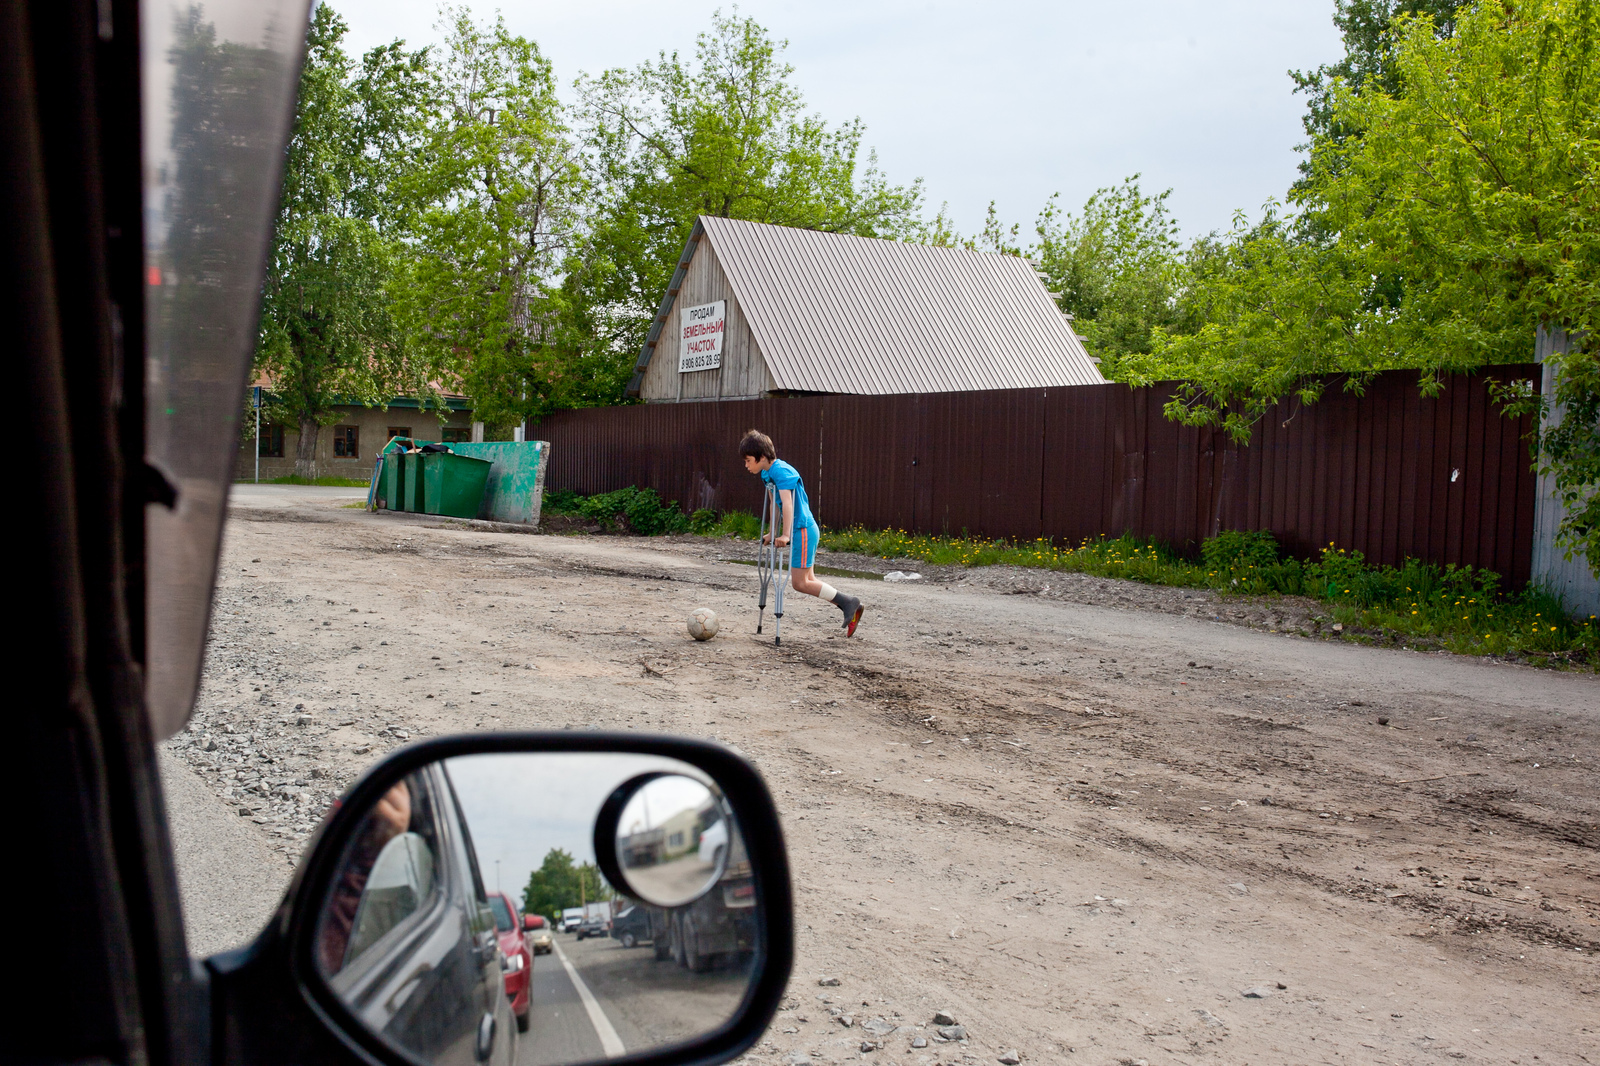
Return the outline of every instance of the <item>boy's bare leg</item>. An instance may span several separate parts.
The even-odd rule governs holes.
[[[824,584],[815,575],[812,567],[791,569],[791,585],[798,592],[814,596],[821,597]]]

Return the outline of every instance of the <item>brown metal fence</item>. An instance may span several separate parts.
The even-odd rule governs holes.
[[[806,397],[711,403],[659,404],[562,412],[529,429],[531,437],[552,442],[548,486],[590,494],[636,485],[651,487],[687,508],[757,510],[760,490],[734,452],[741,433],[752,426],[767,431],[805,480],[814,510],[823,525],[1075,542],[1104,534],[1154,537],[1187,552],[1221,529],[1268,529],[1289,552],[1308,557],[1330,543],[1364,552],[1371,561],[1394,564],[1407,558],[1492,568],[1517,583],[1529,576],[1534,496],[1526,417],[1504,418],[1491,400],[1491,380],[1539,380],[1540,366],[1518,365],[1449,378],[1437,398],[1421,397],[1415,372],[1384,372],[1357,395],[1330,379],[1319,403],[1280,402],[1256,425],[1249,445],[1236,445],[1223,432],[1177,425],[1162,415],[1172,387],[1131,388],[1120,385],[915,395]]]

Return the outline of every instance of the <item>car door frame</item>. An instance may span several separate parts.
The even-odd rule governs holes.
[[[0,216],[0,313],[19,358],[11,363],[30,422],[27,457],[13,465],[11,491],[29,510],[14,526],[12,600],[30,611],[10,642],[14,670],[29,686],[13,715],[12,744],[27,753],[0,780],[13,820],[13,859],[67,921],[20,924],[8,945],[28,970],[8,998],[7,1056],[17,1060],[141,1062],[154,1066],[346,1066],[397,1061],[382,1048],[368,1047],[323,1012],[303,981],[307,959],[295,956],[296,900],[320,862],[315,842],[256,941],[200,962],[189,958],[153,731],[145,706],[145,508],[175,506],[175,486],[144,462],[144,260],[140,22],[138,0],[63,3],[14,0],[0,9]],[[775,812],[770,813],[776,857],[769,906],[775,916],[772,959],[743,1016],[770,1018],[790,973],[792,904]],[[640,1057],[660,1066],[720,1060],[751,1046],[760,1031],[745,1023],[679,1049]],[[606,735],[540,736],[546,750],[575,750]],[[641,737],[613,736],[618,750],[639,750]],[[685,746],[676,755],[705,766],[705,751]],[[734,776],[754,774],[735,758]],[[358,788],[345,802],[365,801]]]

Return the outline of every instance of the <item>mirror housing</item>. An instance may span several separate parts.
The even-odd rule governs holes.
[[[735,1012],[717,1028],[681,1043],[618,1057],[614,1061],[641,1064],[715,1063],[731,1060],[757,1043],[778,1008],[790,977],[793,955],[793,897],[781,828],[771,796],[755,768],[738,754],[713,743],[665,736],[565,731],[460,735],[424,741],[399,750],[369,769],[339,802],[309,846],[280,907],[259,937],[249,946],[205,960],[211,983],[214,1060],[229,1066],[289,1062],[415,1066],[420,1061],[369,1031],[333,992],[317,967],[318,920],[349,844],[379,800],[406,776],[447,759],[486,754],[557,753],[655,756],[689,765],[717,783],[728,809],[736,813],[746,838],[749,864],[762,904],[749,984]]]

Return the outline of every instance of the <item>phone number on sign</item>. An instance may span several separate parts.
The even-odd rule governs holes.
[[[680,372],[686,372],[718,368],[720,364],[720,353],[715,352],[684,355],[680,360]]]

